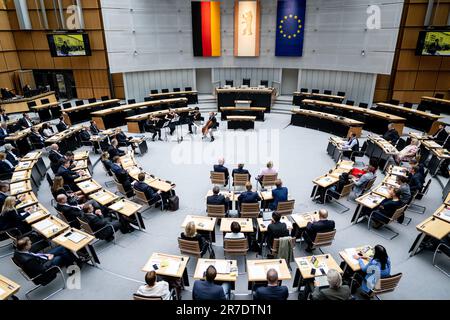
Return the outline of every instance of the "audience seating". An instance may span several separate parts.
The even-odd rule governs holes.
[[[306,88],[301,88],[300,91],[302,93],[307,93],[308,91],[308,89]]]
[[[154,89],[152,91],[151,89],[151,94],[158,94],[158,90]]]
[[[312,92],[314,94],[319,94],[320,92],[320,90],[318,89],[312,89],[311,93]]]
[[[375,231],[371,228],[371,224],[373,216],[375,211],[373,211],[370,215],[368,219],[368,230],[373,232],[388,240],[392,240],[393,239],[399,235],[399,233],[395,231],[388,227],[388,224],[395,221],[403,215],[407,207],[406,205],[396,210],[392,217],[387,217],[383,215],[378,211],[377,210],[377,214],[381,215],[387,219],[388,219],[388,223],[383,223],[383,227],[391,232],[394,235],[391,237],[386,237],[381,233]],[[376,221],[381,223],[381,222],[376,220]]]
[[[162,89],[161,92],[164,93],[169,93],[169,89],[165,88],[166,89]]]
[[[259,217],[260,213],[260,208],[259,203],[241,203],[240,206],[240,214],[241,218],[248,218],[255,219]]]
[[[344,208],[342,211],[338,211],[338,213],[342,214],[350,210],[350,208],[346,206],[341,202],[338,201],[348,196],[351,192],[354,184],[351,182],[343,187],[342,191],[339,193],[333,190],[329,189],[328,188],[325,194],[325,198],[326,200],[328,195],[331,196],[332,201],[337,204]]]
[[[444,99],[445,95],[441,93],[436,93],[434,96],[435,98],[440,99]]]
[[[345,97],[346,96],[346,92],[338,91],[337,95],[341,97]]]
[[[89,100],[88,98],[88,103],[94,103],[98,100],[95,98],[90,98]]]
[[[108,101],[110,99],[109,96],[102,96],[101,99],[101,101]]]
[[[354,106],[355,102],[356,101],[351,100],[347,100],[346,103],[346,105],[353,106]]]
[[[80,229],[88,234],[93,236],[97,238],[96,239],[94,243],[98,242],[101,239],[98,239],[96,235],[100,232],[107,229],[111,229],[113,232],[113,243],[116,244],[116,233],[113,226],[109,224],[98,230],[94,232],[88,223],[79,218],[77,218],[80,224]]]
[[[225,205],[207,205],[207,213],[208,217],[219,218],[225,218],[226,216],[226,210]]]
[[[173,88],[173,92],[181,92],[181,89],[179,88]]]
[[[408,108],[412,108],[413,104],[409,102],[404,102],[403,105],[403,107]]]
[[[134,99],[128,99],[127,102],[127,104],[135,104],[136,102],[136,100]]]
[[[390,102],[390,104],[397,105],[401,104],[400,103],[400,101],[395,99],[391,99]]]
[[[379,295],[390,292],[394,291],[398,284],[402,276],[402,272],[385,278],[381,278],[379,281],[379,288],[377,289],[372,290],[370,294],[367,296],[370,298],[375,298],[379,300],[380,300]],[[350,286],[352,289],[354,282],[359,282],[355,279],[353,277]],[[360,287],[361,283],[359,283]]]
[[[75,103],[76,106],[80,106],[84,105],[84,101],[82,100],[79,100],[75,101]]]
[[[324,94],[327,95],[332,95],[332,91],[330,90],[324,90]]]
[[[295,204],[295,200],[289,200],[282,202],[278,202],[276,210],[279,214],[283,216],[287,215],[291,215],[293,212]]]
[[[234,81],[232,80],[226,80],[225,82],[225,86],[226,85],[233,87],[234,83]]]
[[[260,83],[260,85],[265,87],[269,87],[269,81],[267,80],[261,80]]]
[[[226,182],[225,173],[221,172],[217,172],[211,171],[210,174],[210,179],[212,184],[217,186],[222,187],[226,186],[227,183]]]
[[[265,189],[267,187],[271,186],[275,186],[276,180],[278,179],[278,175],[277,173],[275,174],[271,174],[265,175],[262,177],[261,184],[262,188]]]
[[[334,230],[329,232],[317,233],[315,238],[312,242],[312,246],[310,247],[314,250],[315,249],[319,249],[319,250],[323,255],[324,253],[320,247],[331,246],[335,237],[336,231],[337,230]]]
[[[185,91],[192,91],[192,87],[185,87]]]
[[[233,186],[236,191],[236,187],[245,187],[245,186],[250,179],[248,174],[234,174],[233,177]]]
[[[243,87],[244,86],[246,86],[250,87],[250,85],[251,79],[247,78],[244,78],[242,82]]]
[[[224,239],[223,245],[224,251],[224,256],[226,260],[229,257],[239,256],[243,256],[244,257],[244,261],[245,271],[246,272],[247,259],[247,255],[249,248],[248,241],[247,237],[243,239]]]
[[[366,103],[360,102],[359,105],[360,109],[361,108],[367,109],[368,108],[368,104]]]

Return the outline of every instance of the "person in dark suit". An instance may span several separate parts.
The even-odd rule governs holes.
[[[69,186],[71,190],[75,192],[80,190],[80,188],[76,185],[75,180],[85,173],[81,171],[79,175],[78,173],[70,169],[70,160],[66,159],[61,161],[63,162],[62,163],[57,172],[57,175],[63,177],[64,181],[65,184]]]
[[[237,169],[233,169],[232,174],[234,180],[234,175],[237,174],[248,174],[250,180],[251,176],[251,175],[248,170],[244,169],[244,164],[238,164],[238,168]]]
[[[282,182],[279,178],[275,183],[276,184],[276,188],[272,190],[272,194],[273,200],[271,204],[270,202],[269,209],[272,210],[276,210],[279,202],[283,202],[288,200],[288,190],[287,188],[282,186]]]
[[[220,195],[220,190],[218,186],[215,186],[213,189],[213,195],[207,197],[207,205],[225,205],[225,211],[228,212],[230,208],[230,199],[221,194]]]
[[[119,183],[121,183],[125,190],[127,197],[131,198],[134,194],[133,189],[131,183],[131,179],[127,171],[123,169],[123,168],[120,163],[120,157],[116,155],[113,159],[113,162],[111,166],[111,170],[114,174]]]
[[[16,166],[20,160],[15,152],[14,153],[15,149],[11,144],[5,144],[4,146],[5,150],[6,158],[13,166]]]
[[[247,191],[240,194],[238,198],[238,202],[239,210],[240,212],[241,204],[244,203],[256,203],[260,201],[261,201],[261,199],[258,193],[252,191],[252,185],[249,181],[248,183],[247,181],[246,188]]]
[[[401,194],[400,189],[396,188],[396,189],[391,188],[389,191],[389,197],[383,200],[380,204],[374,211],[372,218],[372,224],[374,228],[379,228],[384,224],[388,223],[390,218],[394,215],[395,211],[404,205],[400,199]],[[404,219],[404,214],[398,220],[399,223],[402,223]]]
[[[303,237],[308,246],[304,251],[312,252],[312,244],[316,237],[317,233],[332,232],[335,228],[335,222],[332,220],[328,220],[328,211],[325,209],[321,209],[319,212],[319,221],[309,222],[308,223],[303,233]]]
[[[14,260],[18,263],[21,268],[30,278],[34,278],[45,272],[53,266],[63,267],[67,267],[79,261],[75,256],[63,247],[59,246],[51,249],[45,253],[34,253],[30,251],[32,247],[32,242],[29,237],[24,237],[17,241],[16,250],[14,253]]]
[[[14,167],[6,158],[6,154],[4,153],[0,153],[0,179],[9,180],[11,179],[13,173],[15,168]]]
[[[88,127],[83,127],[82,131],[80,133],[80,138],[82,142],[89,142],[91,137],[90,133],[89,132]]]
[[[213,283],[217,275],[217,271],[215,267],[211,265],[206,269],[205,274],[205,280],[196,280],[194,284],[192,294],[193,300],[226,300],[229,293],[229,284],[225,282],[223,286]]]
[[[314,290],[312,294],[312,300],[323,300],[338,301],[342,301],[349,300],[351,296],[351,291],[348,285],[342,285],[342,277],[338,271],[334,269],[329,269],[327,273],[327,279],[329,287],[325,288],[321,288],[317,287]]]
[[[6,111],[4,109],[0,108],[0,123],[6,122],[9,121],[10,118],[9,117],[6,113]]]
[[[52,170],[55,174],[57,173],[63,159],[64,159],[64,155],[62,155],[59,151],[59,146],[56,144],[52,144],[50,147],[51,149],[48,156],[50,161],[50,166]]]
[[[56,127],[58,131],[58,132],[62,132],[68,129],[70,127],[65,123],[64,118],[62,115],[60,118],[59,116],[59,121],[57,125],[56,126]]]
[[[272,247],[273,241],[275,239],[284,237],[289,236],[290,233],[285,223],[281,222],[280,223],[281,217],[281,216],[278,212],[274,211],[272,214],[272,220],[270,224],[269,224],[267,228],[266,241],[269,246]]]
[[[273,301],[278,301],[287,300],[289,294],[287,286],[279,286],[278,273],[275,269],[269,269],[267,272],[267,279],[268,283],[267,286],[260,287],[256,289],[254,296],[254,300]]]
[[[55,209],[63,215],[69,222],[72,227],[76,228],[80,228],[80,226],[79,222],[77,218],[82,218],[83,216],[83,212],[80,206],[76,205],[71,205],[68,203],[68,199],[66,195],[63,194],[59,194],[56,199],[57,200],[57,204],[55,208]]]
[[[100,131],[95,121],[96,120],[91,120],[90,123],[90,130],[93,135],[97,135],[101,132]]]
[[[148,201],[148,205],[152,205],[161,199],[162,199],[160,190],[156,191],[152,188],[146,183],[144,182],[146,177],[145,173],[141,172],[138,176],[138,181],[134,183],[133,187],[136,190],[144,193]]]
[[[213,166],[213,171],[216,172],[223,172],[225,176],[226,183],[224,186],[228,185],[229,177],[229,170],[224,165],[225,162],[224,158],[221,158],[218,160],[218,164]]]
[[[22,129],[26,129],[32,127],[34,125],[31,119],[27,113],[23,113],[23,117],[18,120],[18,124],[21,128]]]
[[[122,150],[118,148],[118,141],[115,139],[113,139],[112,138],[110,147],[108,148],[108,152],[110,156],[110,159],[114,159],[117,156],[124,156],[125,154],[126,153]]]
[[[383,136],[384,139],[389,142],[393,145],[395,145],[399,139],[400,138],[399,134],[395,128],[394,128],[393,124],[389,124],[388,126],[388,130]]]
[[[36,128],[31,128],[31,133],[30,131],[29,139],[35,149],[41,149],[45,147],[45,140],[43,136],[38,132]]]
[[[410,192],[413,196],[416,192],[420,192],[422,190],[425,178],[424,180],[423,176],[420,173],[420,169],[418,166],[414,166],[410,168],[410,180],[409,182]]]
[[[6,137],[8,137],[10,133],[5,122],[2,122],[0,126],[0,146],[4,145]]]
[[[204,117],[201,116],[201,113],[199,107],[195,107],[194,110],[195,111],[190,112],[188,117],[189,119],[188,128],[189,126],[189,134],[193,134],[193,130],[192,129],[194,125],[195,122],[204,121]]]
[[[120,129],[122,128],[117,128],[116,131],[116,138],[118,141],[118,145],[124,147],[131,146],[134,151],[135,147],[134,144],[129,141],[130,139],[131,141],[132,137],[127,137],[125,133]]]
[[[83,214],[81,219],[87,223],[95,233],[95,237],[99,239],[108,241],[109,242],[114,240],[114,231],[122,230],[121,221],[117,220],[112,221],[105,218],[101,210],[99,209],[94,209],[93,205],[89,203],[85,203],[83,207]],[[129,227],[124,226],[125,231]],[[113,227],[105,228],[109,225]]]
[[[425,184],[426,173],[425,170],[425,165],[423,162],[419,163],[415,158],[409,161],[410,168],[417,166],[417,173],[421,174],[420,175],[421,180],[422,184]]]
[[[448,133],[446,130],[446,125],[441,123],[438,130],[432,137],[433,140],[437,143],[443,146],[448,137]]]

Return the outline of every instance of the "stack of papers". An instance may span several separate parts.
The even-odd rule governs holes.
[[[48,219],[39,222],[33,225],[37,228],[37,229],[42,230],[46,229],[50,227],[55,226],[53,222]]]
[[[255,264],[253,268],[252,267],[252,272],[254,277],[260,279],[266,279],[267,275],[267,271],[271,269],[275,269],[280,276],[280,271],[279,264]]]
[[[72,232],[69,236],[66,236],[68,239],[75,243],[78,243],[86,238],[86,236],[82,234],[76,232]]]

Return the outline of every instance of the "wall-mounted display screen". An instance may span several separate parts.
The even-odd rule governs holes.
[[[91,56],[91,51],[88,34],[86,33],[66,33],[62,34],[48,34],[47,37],[52,57],[66,57],[87,56]]]
[[[450,30],[434,30],[432,31],[421,31],[419,35],[418,46],[417,44],[416,55],[433,56],[450,56]]]

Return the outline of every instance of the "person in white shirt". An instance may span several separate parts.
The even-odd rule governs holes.
[[[241,227],[239,223],[235,221],[234,220],[231,224],[231,232],[226,233],[225,238],[226,239],[244,239],[245,237],[245,236],[241,231]]]
[[[44,123],[42,127],[42,133],[45,138],[49,138],[54,135],[54,133],[48,124],[49,123]]]
[[[260,173],[256,178],[256,180],[258,180],[261,184],[264,175],[275,174],[277,174],[277,170],[273,167],[273,162],[271,161],[269,161],[266,166],[266,168],[263,168]]]
[[[169,284],[165,281],[156,281],[156,271],[151,271],[146,274],[145,279],[146,284],[139,287],[136,293],[139,295],[147,297],[160,297],[164,300],[170,300],[170,295]]]

